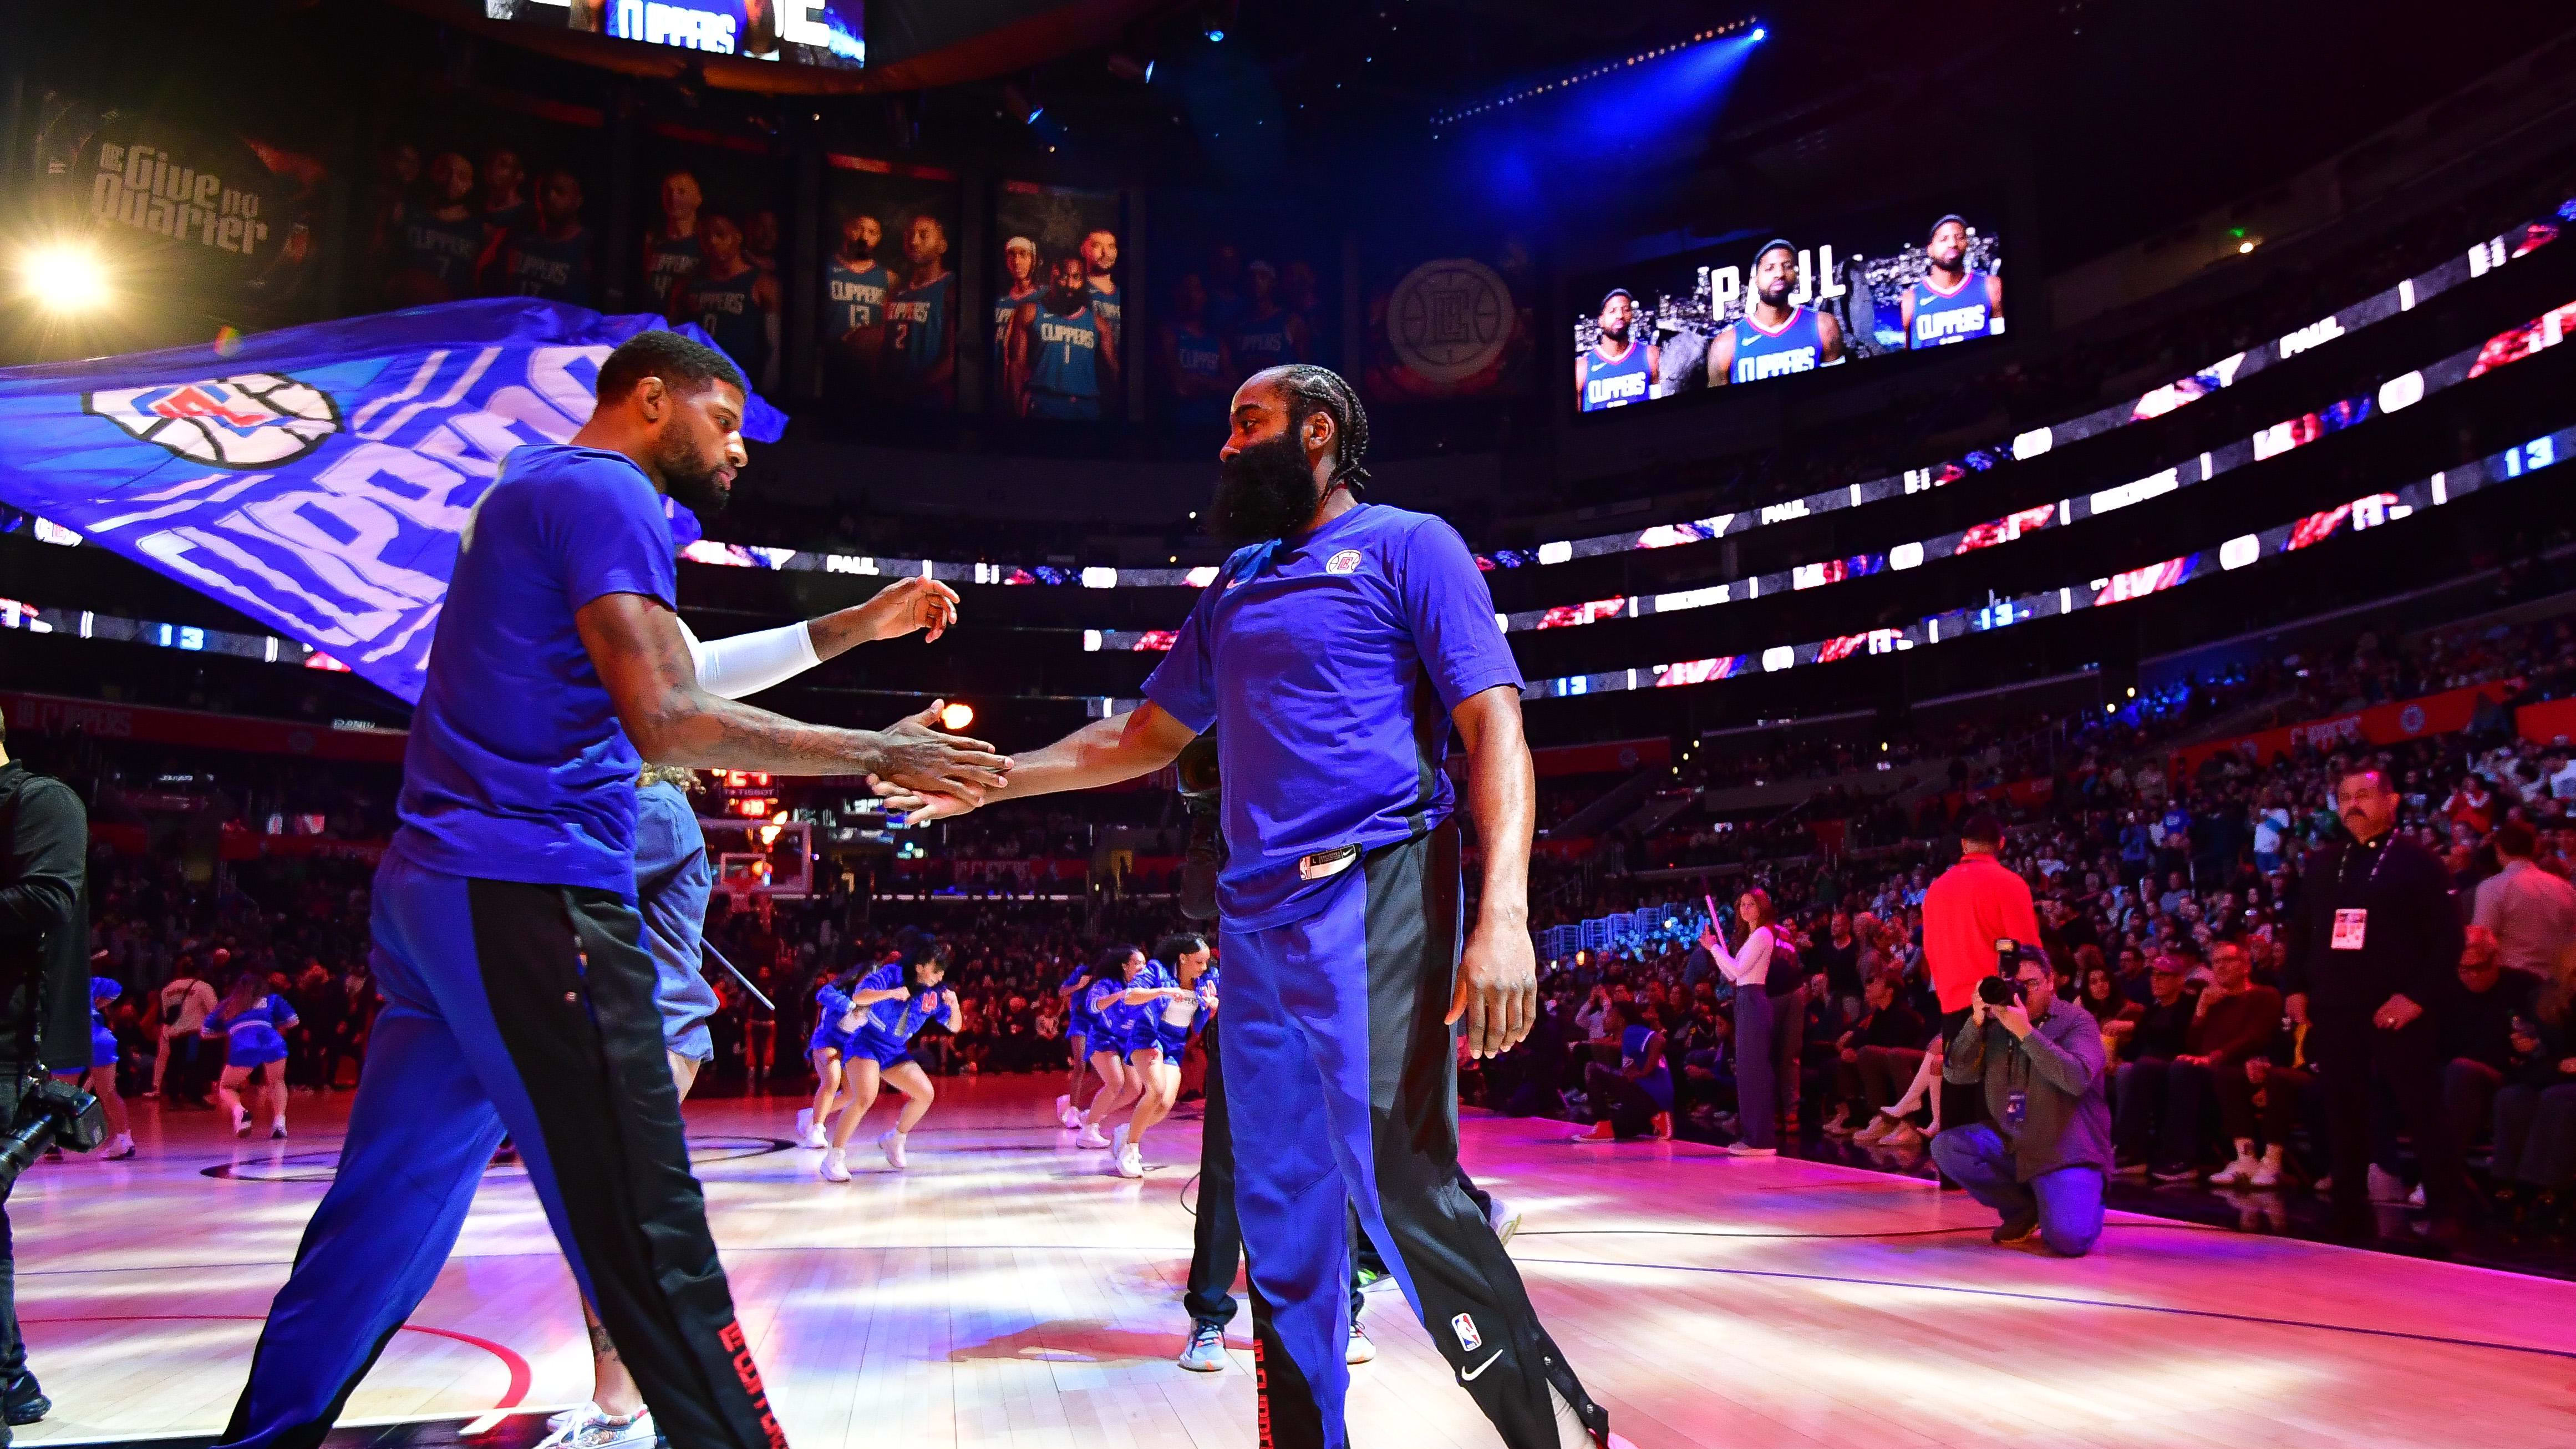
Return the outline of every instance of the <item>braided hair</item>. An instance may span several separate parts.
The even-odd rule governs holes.
[[[1280,385],[1292,399],[1291,426],[1300,426],[1315,410],[1327,413],[1334,423],[1336,455],[1334,469],[1328,487],[1347,486],[1356,494],[1370,475],[1362,465],[1371,437],[1366,413],[1350,383],[1335,371],[1315,364],[1295,363],[1277,367]]]

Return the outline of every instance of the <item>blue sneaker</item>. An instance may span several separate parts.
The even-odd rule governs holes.
[[[1187,1346],[1177,1360],[1180,1367],[1199,1372],[1222,1372],[1227,1366],[1224,1342],[1224,1326],[1213,1322],[1195,1323]]]

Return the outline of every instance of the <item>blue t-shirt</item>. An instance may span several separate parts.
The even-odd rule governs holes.
[[[1331,876],[1301,880],[1299,858],[1349,844],[1365,848],[1411,838],[1447,819],[1454,804],[1445,768],[1451,710],[1477,692],[1522,682],[1477,564],[1457,532],[1436,516],[1362,503],[1306,536],[1238,549],[1200,599],[1143,693],[1194,731],[1220,726],[1220,768],[1227,782],[1221,818],[1230,858],[1219,883],[1219,905],[1229,926],[1250,931],[1286,924],[1321,908]]]
[[[394,847],[420,866],[461,876],[604,889],[634,900],[635,777],[642,765],[576,630],[574,614],[607,593],[635,593],[675,606],[675,562],[661,499],[642,470],[624,455],[567,445],[537,444],[513,449],[464,532],[408,741]]]
[[[1122,998],[1129,991],[1177,988],[1178,982],[1167,968],[1149,958],[1132,979],[1109,977],[1096,981],[1087,992],[1094,1018],[1116,1036],[1150,1046],[1150,1035],[1166,1003],[1157,999],[1129,1006]]]

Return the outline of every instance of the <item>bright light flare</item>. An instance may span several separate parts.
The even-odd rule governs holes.
[[[949,731],[962,731],[972,724],[976,716],[972,706],[963,702],[955,702],[944,705],[938,716],[940,724]]]
[[[61,313],[75,313],[94,309],[106,303],[110,292],[106,268],[90,247],[73,244],[54,244],[31,248],[21,255],[18,266],[22,294],[46,310]]]

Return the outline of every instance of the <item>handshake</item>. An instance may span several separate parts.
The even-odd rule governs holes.
[[[1007,787],[1014,762],[985,742],[945,731],[938,722],[947,701],[936,699],[925,709],[875,736],[876,746],[863,757],[870,789],[887,802],[887,809],[904,812],[910,825],[962,815],[990,801]]]

